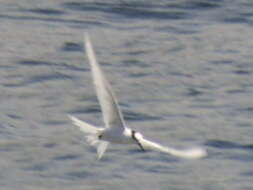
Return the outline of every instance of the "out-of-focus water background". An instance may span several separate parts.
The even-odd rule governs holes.
[[[0,190],[81,190],[85,189],[98,190],[110,189],[195,190],[253,190],[253,42],[253,0],[247,0],[105,0],[59,0],[55,1],[21,0],[0,0],[0,172]],[[125,146],[117,145],[111,146],[101,161],[96,161],[96,151],[84,143],[83,135],[71,123],[67,116],[69,114],[96,125],[103,125],[100,109],[93,87],[90,72],[83,45],[83,36],[84,32],[89,32],[99,60],[117,95],[128,126],[143,133],[147,137],[166,145],[181,148],[198,145],[206,147],[210,155],[206,159],[192,161],[178,159],[171,156],[155,152],[141,153],[136,146]]]

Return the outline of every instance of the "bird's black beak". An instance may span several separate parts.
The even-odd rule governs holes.
[[[136,133],[136,131],[132,130],[131,133],[131,137],[135,140],[137,144],[140,148],[141,150],[145,152],[145,149],[144,148],[138,139],[137,139],[135,135]]]
[[[145,152],[145,150],[139,141],[138,140],[136,141],[139,146],[141,150]]]

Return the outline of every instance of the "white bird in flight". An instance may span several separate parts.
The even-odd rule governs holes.
[[[97,150],[97,158],[101,159],[107,148],[110,143],[123,144],[137,144],[142,151],[150,150],[154,150],[166,153],[178,157],[190,159],[196,159],[201,158],[207,156],[206,150],[200,147],[197,147],[184,150],[179,150],[174,148],[168,147],[163,146],[159,144],[146,139],[138,132],[127,127],[124,120],[115,95],[111,87],[98,63],[90,40],[87,33],[85,36],[85,45],[86,51],[91,68],[92,75],[98,99],[101,106],[105,128],[99,128],[80,120],[73,116],[69,116],[73,123],[75,125],[79,127],[81,131],[85,133],[87,142],[91,145],[96,146]]]

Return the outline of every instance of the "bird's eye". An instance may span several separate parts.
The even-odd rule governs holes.
[[[101,139],[102,139],[102,135],[99,135],[98,138]]]

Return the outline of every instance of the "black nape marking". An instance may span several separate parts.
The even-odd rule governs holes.
[[[132,130],[131,133],[132,140],[133,138],[137,143],[143,152],[144,150],[145,152],[145,150],[139,141],[136,137],[136,135],[135,137],[136,131],[134,130]]]
[[[136,139],[135,135],[136,131],[134,130],[133,130],[131,132],[131,136],[135,141]]]

